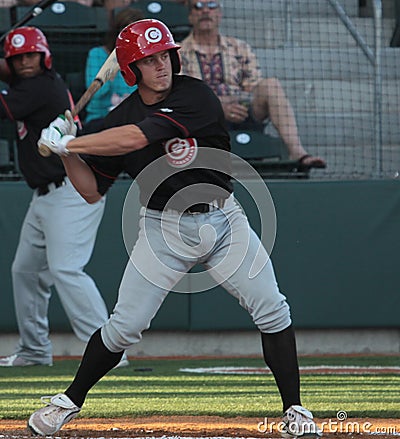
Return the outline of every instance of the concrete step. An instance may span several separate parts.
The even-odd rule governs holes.
[[[371,178],[377,176],[379,167],[379,176],[389,178],[397,177],[400,170],[400,150],[398,146],[399,133],[399,119],[393,118],[384,121],[384,137],[381,152],[378,156],[374,138],[373,123],[373,115],[369,114],[322,114],[318,115],[312,114],[299,114],[297,117],[300,135],[303,144],[309,153],[323,157],[327,163],[327,168],[322,170],[313,169],[310,174],[310,178],[317,179],[335,178],[339,179],[350,178]],[[397,123],[397,128],[391,129],[393,123]],[[267,129],[268,134],[273,134],[273,130]],[[389,139],[392,143],[384,143]]]
[[[285,47],[289,43],[296,47],[308,47],[333,48],[346,46],[351,47],[357,47],[355,40],[339,18],[335,17],[310,17],[294,18],[292,22],[292,40],[288,42],[287,23],[284,18],[273,18],[261,14],[256,17],[223,17],[221,24],[221,32],[226,35],[236,37],[245,40],[254,48],[276,48]],[[374,26],[372,18],[361,18],[355,17],[351,19],[354,25],[367,44],[374,48]],[[383,46],[389,46],[393,32],[395,20],[390,18],[383,19],[382,42]]]
[[[398,0],[382,0],[382,4],[383,14],[384,17],[391,17],[395,16],[396,11],[396,7],[395,5]],[[364,5],[363,6],[359,8],[359,15],[362,16],[367,16],[372,17],[374,13],[373,2],[376,0],[365,0],[363,1]]]
[[[374,67],[365,54],[360,48],[350,48],[322,49],[314,47],[310,48],[261,49],[256,49],[255,53],[259,61],[264,76],[275,76],[281,79],[334,79],[345,80],[367,78],[372,80],[374,75]],[[400,48],[393,48],[387,47],[382,50],[382,74],[384,79],[400,79]]]
[[[261,15],[268,16],[284,16],[289,0],[223,0],[223,13],[225,17],[245,17],[253,18]],[[293,15],[298,16],[335,16],[336,14],[328,0],[291,0],[291,6]],[[354,17],[359,15],[359,9],[358,0],[341,0],[341,4],[349,17]]]
[[[355,112],[347,113],[312,113],[304,112],[296,114],[296,118],[300,137],[302,141],[308,148],[317,146],[322,147],[336,148],[341,147],[358,147],[361,145],[375,145],[375,115],[371,112],[367,112],[359,113]],[[398,149],[400,134],[400,114],[384,113],[382,116],[382,143],[388,145],[392,145]],[[268,128],[267,132],[271,134],[272,129]]]
[[[377,177],[384,178],[399,178],[400,170],[400,152],[397,145],[382,145],[382,153],[378,161],[375,146],[370,144],[361,144],[354,146],[320,147],[310,147],[310,152],[317,154],[324,158],[327,163],[327,168],[321,170],[313,169],[310,174],[310,178],[317,179],[323,179],[332,178],[341,180],[347,178],[351,179],[356,178],[364,178],[368,179]]]
[[[185,357],[209,356],[221,359],[225,361],[227,357],[238,356],[260,356],[260,336],[258,330],[200,331],[177,331],[153,330],[144,332],[142,341],[133,345],[128,351],[128,355],[137,358],[172,357],[180,356]],[[394,354],[399,355],[399,332],[398,328],[388,329],[375,328],[369,329],[333,329],[329,328],[307,329],[296,328],[296,336],[299,355],[344,354]],[[54,356],[81,356],[86,346],[85,342],[79,341],[72,332],[52,332],[51,336]],[[19,339],[19,333],[0,333],[0,344],[4,354],[14,351]]]
[[[283,80],[281,82],[287,96],[296,112],[305,110],[311,112],[342,112],[340,113],[373,111],[375,103],[374,84],[373,80],[355,80],[351,81],[329,80]],[[391,112],[400,114],[400,84],[398,80],[388,80],[382,82],[382,108],[385,113]]]

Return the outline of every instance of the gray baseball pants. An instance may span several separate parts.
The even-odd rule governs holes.
[[[139,233],[120,285],[118,300],[111,316],[102,329],[102,338],[105,345],[111,352],[119,352],[140,341],[144,330],[148,329],[152,320],[169,292],[194,265],[201,263],[207,268],[212,278],[238,300],[241,306],[247,310],[260,331],[270,333],[278,332],[288,327],[291,323],[289,307],[284,296],[279,291],[271,261],[259,238],[251,228],[244,213],[231,195],[223,209],[201,214],[181,214],[172,210],[163,212],[142,208]]]
[[[35,190],[23,223],[18,246],[12,267],[12,277],[15,308],[20,338],[16,352],[21,357],[39,364],[50,364],[52,360],[52,347],[49,335],[48,309],[52,284],[56,288],[61,302],[76,336],[84,342],[88,341],[93,332],[105,323],[109,315],[105,303],[92,278],[83,271],[91,256],[94,246],[97,232],[105,206],[105,198],[90,206],[73,187],[70,181],[66,178],[66,185],[56,188],[50,184],[51,191],[40,197]]]

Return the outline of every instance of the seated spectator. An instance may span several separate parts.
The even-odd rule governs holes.
[[[301,143],[293,110],[278,79],[274,78],[263,78],[255,55],[247,43],[238,39],[221,35],[219,31],[219,26],[222,16],[221,5],[218,1],[200,1],[188,0],[189,20],[192,26],[192,32],[180,43],[181,47],[182,73],[202,79],[207,82],[221,100],[229,130],[251,129],[264,130],[264,119],[269,118],[287,147],[290,159],[298,160],[301,165],[308,168],[315,167],[326,167],[324,159],[307,154]]]
[[[106,82],[97,92],[92,98],[86,108],[86,118],[84,123],[87,127],[89,121],[92,125],[99,124],[109,111],[120,103],[124,99],[135,90],[137,86],[129,87],[124,80],[119,70],[114,79]],[[143,18],[141,11],[131,8],[125,8],[117,13],[106,37],[106,41],[104,46],[94,47],[89,51],[86,64],[85,76],[86,88],[90,85],[99,70],[115,46],[116,39],[119,33],[124,27],[133,22]]]

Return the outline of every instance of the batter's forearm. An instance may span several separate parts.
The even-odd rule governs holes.
[[[102,196],[97,189],[97,182],[91,169],[77,154],[70,154],[70,155],[62,157],[64,167],[71,182],[80,195],[90,204],[97,202]]]
[[[122,155],[145,147],[148,143],[147,138],[138,126],[132,124],[108,129],[103,131],[78,137],[68,142],[67,148],[72,153],[83,153],[95,155],[100,155],[111,156]]]

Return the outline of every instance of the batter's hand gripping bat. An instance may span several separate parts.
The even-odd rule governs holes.
[[[87,104],[95,93],[109,80],[114,78],[119,69],[119,67],[116,56],[116,51],[114,49],[104,63],[98,72],[95,78],[87,89],[80,98],[72,111],[72,115],[73,117],[79,114],[79,113]],[[45,145],[41,144],[38,147],[40,154],[45,157],[49,156],[51,154],[51,150]]]

